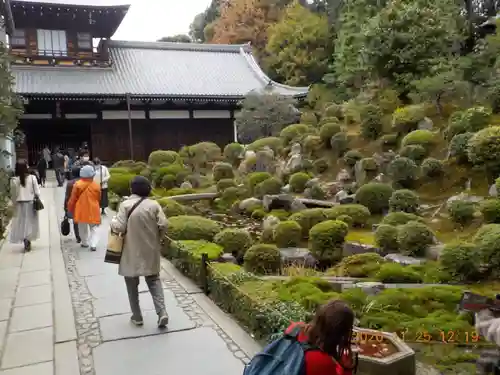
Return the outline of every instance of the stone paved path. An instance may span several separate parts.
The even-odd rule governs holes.
[[[53,182],[51,187],[43,189],[42,196],[46,209],[41,212],[41,239],[33,243],[33,252],[23,254],[21,245],[3,244],[0,255],[0,375],[158,375],[162,374],[207,375],[241,375],[245,362],[259,349],[258,345],[227,316],[223,313],[194,285],[175,270],[168,261],[164,261],[162,274],[167,308],[170,316],[170,323],[167,331],[158,330],[152,301],[143,279],[140,286],[141,292],[140,299],[145,321],[144,327],[133,327],[129,321],[129,308],[125,285],[117,273],[117,266],[103,263],[109,218],[105,218],[100,228],[101,239],[97,253],[92,253],[79,247],[71,236],[60,238],[59,225],[62,215],[63,188],[56,188]]]

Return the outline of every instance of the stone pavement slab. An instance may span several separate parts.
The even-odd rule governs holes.
[[[20,275],[19,283],[18,287],[26,287],[42,285],[47,285],[51,284],[51,272],[48,270],[40,270],[42,271],[25,272]]]
[[[0,299],[0,321],[4,321],[9,319],[11,312],[13,299],[11,298],[3,298],[5,299]]]
[[[51,303],[47,303],[30,306],[17,307],[13,309],[12,316],[9,327],[9,332],[25,331],[40,328],[49,327],[53,325],[53,312]]]
[[[0,375],[54,375],[54,368],[52,360],[51,362],[47,362],[26,366],[16,368],[7,370],[0,371]]]
[[[52,327],[47,328],[22,332],[12,333],[8,335],[2,361],[2,369],[24,366],[46,361],[51,361],[53,358],[54,345],[53,340],[53,331]]]
[[[33,305],[38,304],[47,303],[52,301],[52,287],[49,283],[48,285],[43,285],[23,287],[19,287],[16,295],[15,304],[16,307]]]
[[[226,344],[214,330],[206,327],[193,330],[171,333],[159,336],[146,337],[129,340],[123,340],[104,343],[95,349],[94,357],[96,373],[100,375],[114,374],[127,375],[145,374],[150,375],[178,374],[193,375],[240,375],[243,371],[244,364],[229,351]]]
[[[117,293],[117,294],[98,299],[94,301],[94,309],[96,317],[103,317],[113,315],[125,314],[130,312],[130,308],[128,298],[126,293]],[[144,311],[154,310],[154,305],[150,293],[140,293],[139,298],[141,309]]]
[[[98,299],[116,295],[120,294],[125,297],[127,297],[127,292],[124,280],[118,274],[116,269],[115,272],[111,274],[101,275],[89,277],[85,278],[86,283],[89,290],[93,297]],[[139,291],[140,293],[148,291],[147,286],[143,278],[140,278]]]

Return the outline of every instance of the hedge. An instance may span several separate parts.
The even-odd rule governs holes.
[[[371,214],[368,208],[360,204],[345,204],[343,205],[337,205],[332,208],[324,209],[324,214],[328,220],[335,220],[344,215],[349,216],[352,220],[352,224],[355,226],[360,226],[362,227],[366,225],[369,219]]]
[[[220,232],[221,229],[218,223],[212,220],[198,216],[181,215],[169,218],[168,220],[167,235],[174,240],[203,240],[212,241],[215,235]]]

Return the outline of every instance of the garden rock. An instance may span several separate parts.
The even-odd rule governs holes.
[[[193,188],[192,184],[188,181],[184,181],[180,186],[181,189],[191,189]]]
[[[363,167],[363,164],[361,163],[361,159],[360,161],[356,162],[355,167],[354,165],[355,179],[357,184],[359,185],[363,185],[365,181],[366,177],[366,172]]]
[[[285,168],[285,173],[290,173],[295,170],[299,168],[302,164],[302,159],[301,148],[300,144],[296,143],[292,146],[290,153],[289,154],[289,159],[286,164],[284,170]]]
[[[291,205],[295,198],[294,196],[287,194],[280,194],[278,195],[265,195],[262,202],[264,210],[268,211],[268,212],[274,209],[283,209],[290,212]]]
[[[286,185],[281,189],[283,193],[290,193],[291,189],[289,184]]]
[[[303,204],[307,208],[329,208],[333,207],[338,204],[337,203],[333,201],[318,200],[312,199],[300,198],[296,198],[296,201],[298,201]]]
[[[375,295],[379,293],[385,289],[385,285],[383,283],[379,282],[359,282],[354,284],[355,289],[356,288],[360,288],[365,294],[370,295]]]
[[[348,196],[344,198],[339,201],[340,204],[351,204],[355,202],[356,196],[355,194],[351,194],[353,195],[348,195]]]
[[[351,180],[351,176],[348,170],[347,169],[343,169],[337,174],[336,179],[337,182],[345,183],[350,181]]]
[[[396,254],[389,254],[384,257],[384,259],[400,264],[405,265],[419,265],[425,262],[425,259],[421,259],[403,255],[394,253]]]
[[[208,192],[204,193],[200,193],[190,194],[178,195],[169,197],[169,199],[171,199],[177,201],[183,201],[204,200],[212,200],[218,197],[220,195],[216,192]]]
[[[315,266],[317,262],[311,254],[307,248],[281,248],[280,251],[282,259],[282,264],[285,266],[293,266],[291,265],[300,266],[311,267],[311,268]]]
[[[270,147],[266,146],[264,148],[256,153],[256,166],[255,168],[256,172],[265,172],[274,173],[275,169],[274,160],[274,152]]]
[[[375,253],[382,254],[382,251],[376,247],[371,245],[369,245],[353,242],[345,242],[343,246],[343,255],[346,256],[368,253]]]
[[[418,122],[418,129],[421,130],[432,130],[434,125],[432,120],[430,118],[426,117],[423,117],[425,118]]]
[[[481,197],[467,194],[466,192],[463,192],[459,194],[451,197],[447,200],[446,205],[448,208],[453,202],[458,201],[464,201],[468,202],[477,203],[483,200],[485,198]]]
[[[430,260],[438,260],[445,245],[443,244],[435,244],[437,245],[430,246],[426,251],[426,258]]]
[[[236,259],[232,254],[228,253],[223,253],[225,254],[221,255],[217,262],[224,263],[230,263],[237,264],[237,260]]]
[[[239,208],[241,211],[245,211],[249,209],[253,206],[259,205],[263,203],[262,202],[261,200],[254,197],[250,197],[252,198],[248,198],[241,201],[239,205]]]
[[[498,196],[498,192],[496,186],[496,184],[492,184],[489,189],[489,195],[492,197],[496,197]]]
[[[290,208],[290,212],[294,213],[297,212],[301,211],[307,208],[307,206],[298,199],[294,199],[291,204]]]
[[[317,178],[313,178],[308,181],[307,182],[305,186],[306,188],[310,188],[314,186],[319,184],[320,180]]]
[[[262,223],[262,227],[264,231],[268,230],[272,230],[280,223],[280,219],[272,215],[270,215],[265,218],[264,218]]]
[[[349,197],[349,195],[347,191],[343,189],[341,190],[335,194],[334,201],[340,203],[340,202],[348,197]]]

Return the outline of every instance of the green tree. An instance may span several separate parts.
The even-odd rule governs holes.
[[[190,26],[189,34],[193,41],[198,42],[206,42],[205,33],[207,26],[214,22],[220,15],[220,0],[211,0],[209,7],[203,12],[195,16],[193,21]]]
[[[187,35],[183,34],[177,34],[177,35],[165,37],[163,37],[157,41],[162,42],[170,42],[187,43],[191,43],[192,41],[191,37]]]
[[[307,85],[311,83],[320,81],[328,69],[329,59],[333,52],[326,15],[314,14],[297,2],[287,9],[283,18],[268,30],[268,42],[266,47],[267,57],[267,64],[269,68],[276,71],[278,76],[284,83],[292,85]]]

